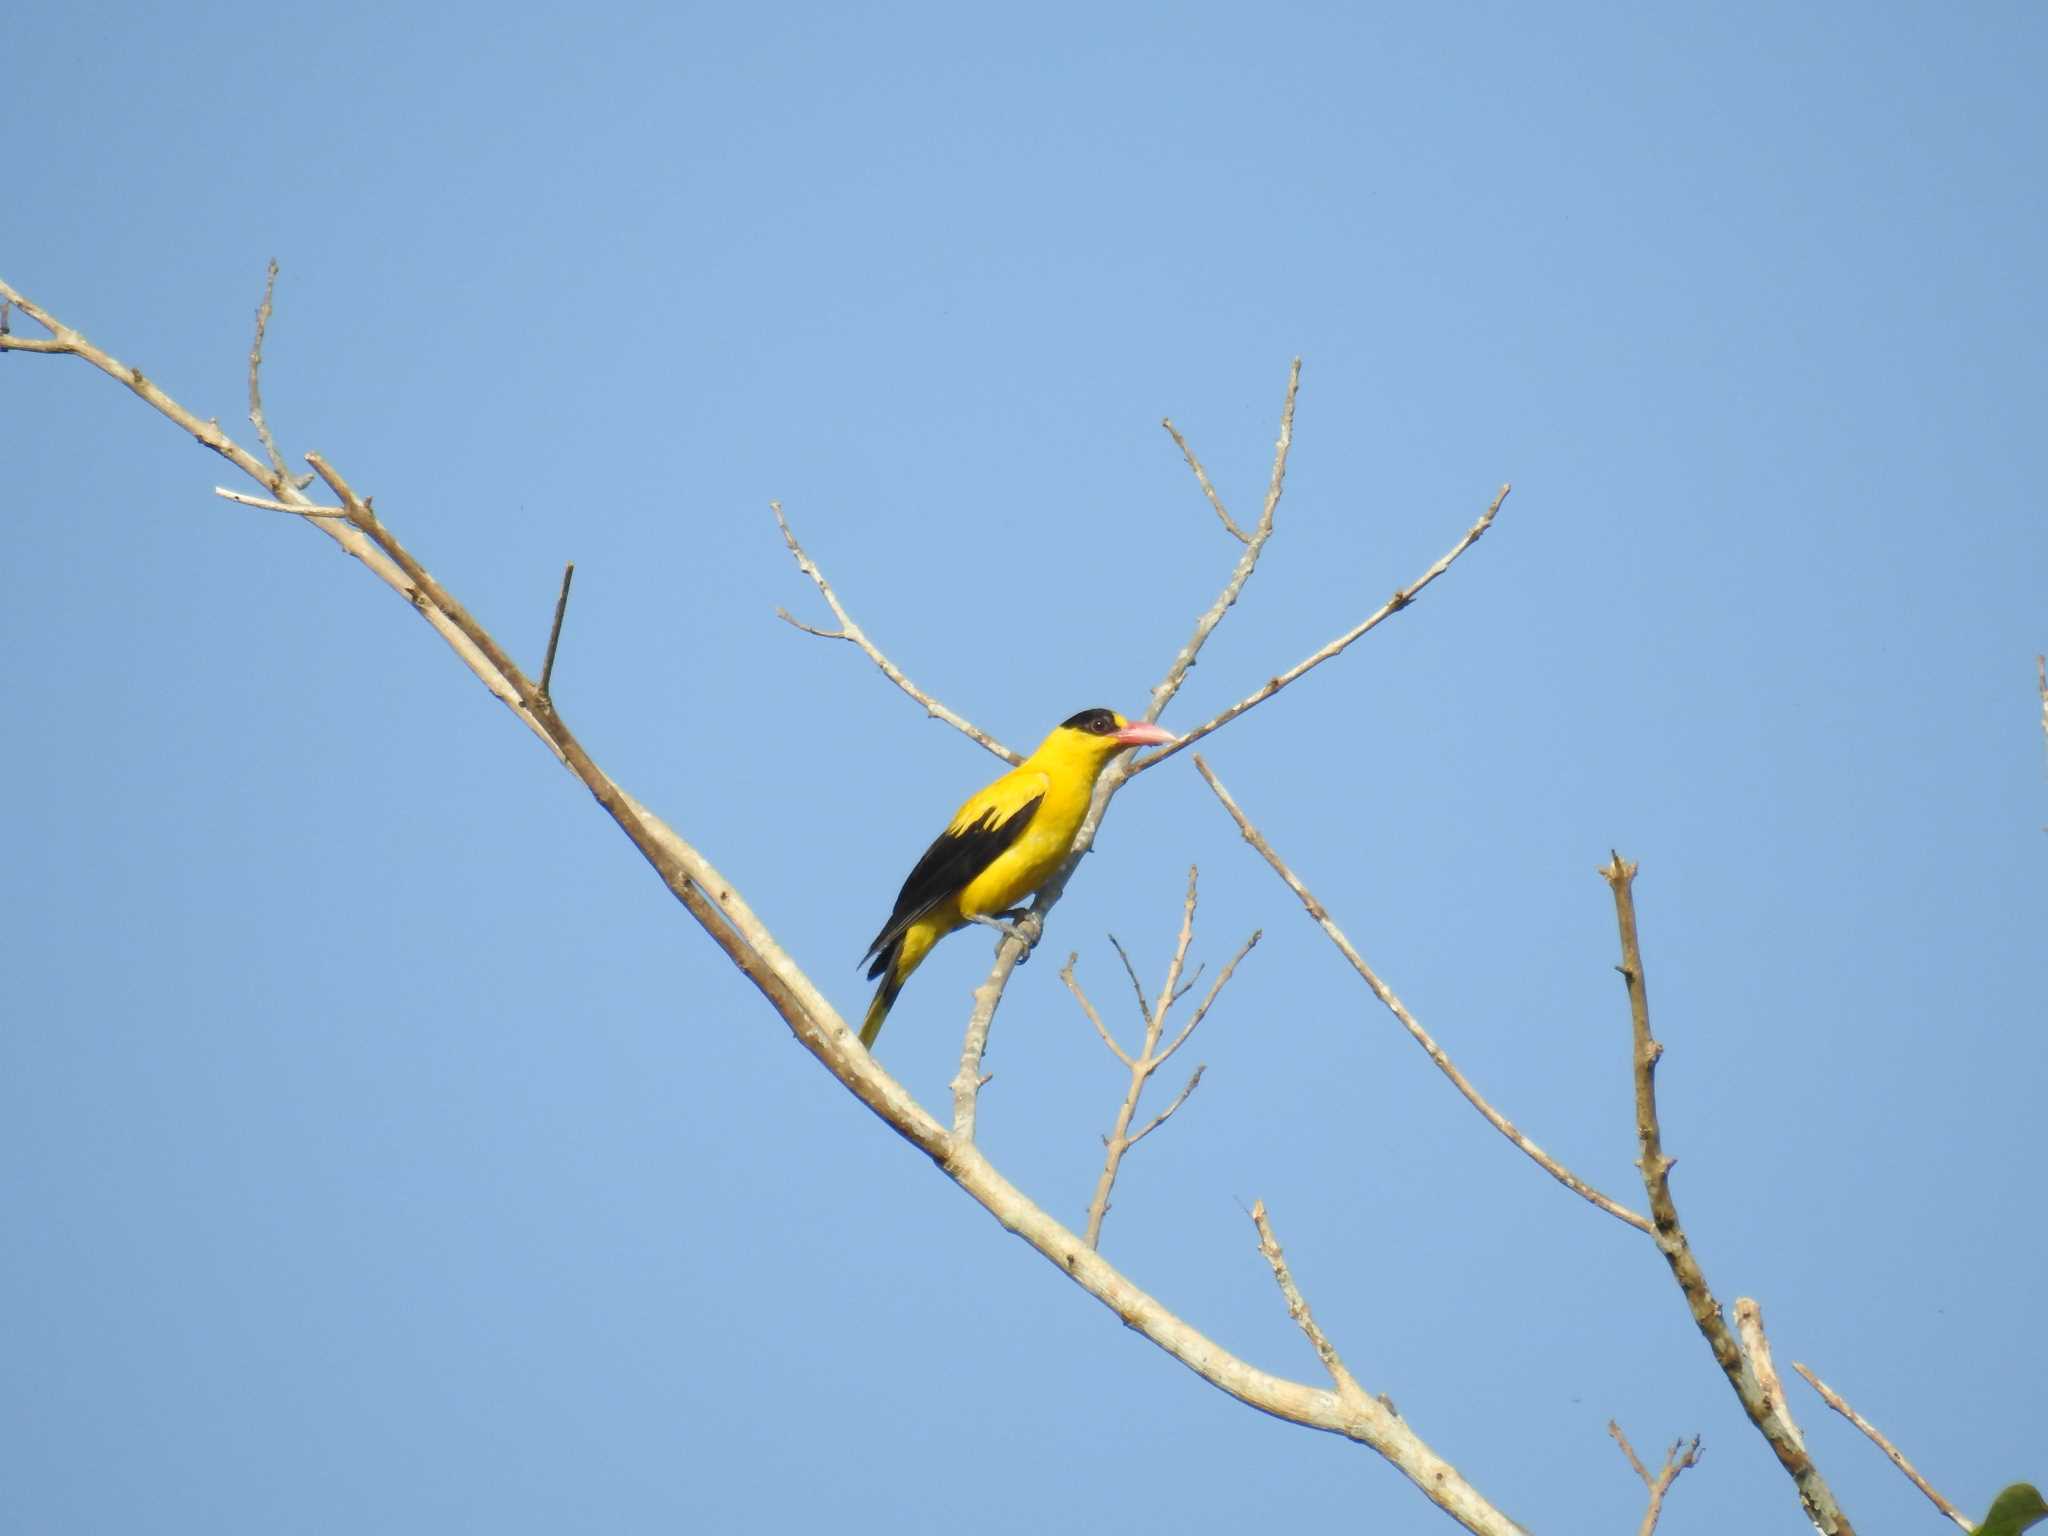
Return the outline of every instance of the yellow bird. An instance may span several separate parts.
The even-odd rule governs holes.
[[[968,799],[910,872],[889,918],[862,960],[872,959],[868,979],[882,978],[859,1035],[870,1048],[904,983],[939,939],[972,921],[996,925],[1057,870],[1066,857],[1088,809],[1096,780],[1115,754],[1133,746],[1174,742],[1172,734],[1148,722],[1132,723],[1112,710],[1097,708],[1076,713],[1051,732],[1027,760]]]

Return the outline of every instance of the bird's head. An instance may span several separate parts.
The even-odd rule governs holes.
[[[1082,710],[1062,722],[1044,746],[1079,752],[1103,764],[1117,752],[1133,746],[1173,743],[1177,738],[1157,725],[1144,721],[1134,722],[1106,707]]]

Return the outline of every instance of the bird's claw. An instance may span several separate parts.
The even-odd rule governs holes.
[[[1009,910],[999,915],[970,915],[969,921],[995,929],[1005,938],[1016,940],[1022,948],[1016,964],[1027,963],[1041,934],[1041,925],[1035,913],[1023,908]]]

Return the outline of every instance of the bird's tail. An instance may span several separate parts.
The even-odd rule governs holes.
[[[883,979],[867,1011],[860,1032],[860,1040],[863,1046],[871,1049],[885,1019],[902,987],[902,979],[896,975],[895,966],[891,963],[884,972]],[[887,957],[893,963],[893,954]]]

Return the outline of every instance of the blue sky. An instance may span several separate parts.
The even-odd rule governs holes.
[[[867,999],[854,963],[924,841],[996,764],[896,694],[858,654],[775,621],[826,618],[774,531],[775,497],[862,623],[922,685],[1018,746],[1084,705],[1137,710],[1236,556],[1157,422],[1172,415],[1241,517],[1256,512],[1290,357],[1306,359],[1281,531],[1166,723],[1195,723],[1367,614],[1515,482],[1497,529],[1411,611],[1209,744],[1208,760],[1383,974],[1502,1109],[1589,1180],[1639,1206],[1607,850],[1634,858],[1678,1202],[1718,1295],[1762,1299],[1778,1351],[1838,1385],[1973,1514],[2007,1480],[2048,1477],[2038,1295],[2048,783],[2031,658],[2048,644],[2040,272],[2048,269],[2048,27],[2035,7],[1247,7],[265,8],[42,7],[11,21],[0,275],[245,439],[242,371],[266,258],[282,263],[266,398],[287,452],[324,452],[514,653],[537,662],[562,561],[579,564],[555,694],[597,759],[716,859],[846,1013]],[[570,781],[382,587],[301,526],[212,497],[227,470],[105,378],[62,358],[0,357],[12,547],[0,609],[11,714],[0,1177],[7,1222],[0,1526],[42,1532],[1112,1529],[1451,1528],[1369,1452],[1250,1414],[1153,1350],[994,1225],[816,1069]],[[1190,862],[1203,872],[1195,954],[1214,970],[1255,927],[1266,935],[1189,1049],[1203,1086],[1127,1166],[1103,1247],[1136,1281],[1255,1364],[1315,1381],[1245,1217],[1264,1198],[1303,1288],[1356,1374],[1532,1531],[1633,1530],[1643,1495],[1605,1433],[1706,1437],[1661,1530],[1803,1530],[1649,1243],[1561,1191],[1476,1119],[1365,992],[1181,761],[1132,787],[998,1017],[982,1142],[1055,1215],[1081,1221],[1123,1077],[1057,982],[1063,955],[1128,1030],[1110,931],[1157,983]],[[940,1103],[988,942],[953,938],[905,990],[880,1054],[926,1104]],[[1860,1530],[1932,1530],[1940,1517],[1797,1381],[1792,1406]]]

